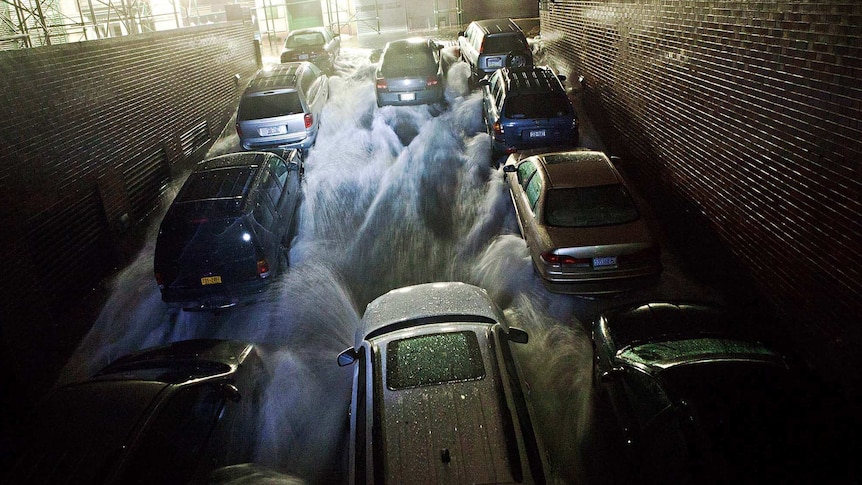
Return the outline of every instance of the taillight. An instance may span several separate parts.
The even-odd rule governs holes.
[[[238,136],[242,137],[242,130],[240,124],[241,123],[236,123],[236,131]]]
[[[570,256],[556,254],[550,251],[548,251],[541,254],[541,259],[547,263],[553,265],[559,265],[589,267],[591,263],[591,258],[577,258]]]
[[[164,278],[161,273],[157,272],[154,273],[157,285],[161,288],[165,287],[164,286]]]
[[[504,140],[504,132],[502,124],[498,121],[493,124],[493,125],[492,129],[495,140],[502,141]]]
[[[268,277],[270,270],[269,264],[266,259],[261,259],[257,261],[257,272],[259,277],[264,278]]]
[[[313,123],[313,115],[309,113],[304,115],[305,128],[308,129],[312,127]]]
[[[379,90],[384,90],[388,89],[388,87],[387,82],[385,78],[377,78],[376,81],[376,88]]]
[[[659,246],[652,246],[632,254],[619,256],[617,261],[628,263],[636,263],[654,260],[658,260],[660,256],[660,250]]]
[[[437,76],[428,76],[426,80],[426,86],[436,86],[439,82]]]

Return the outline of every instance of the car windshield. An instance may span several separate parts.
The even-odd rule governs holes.
[[[476,334],[470,331],[463,331],[419,336],[390,342],[387,346],[387,385],[389,389],[395,390],[435,384],[484,378],[485,372]]]
[[[638,219],[639,213],[625,187],[620,184],[576,188],[551,189],[546,194],[544,204],[544,213],[545,223],[550,226],[569,227],[589,227],[630,223]]]
[[[308,32],[306,33],[300,33],[294,34],[288,37],[285,42],[285,48],[294,48],[306,46],[322,46],[325,42],[323,35],[318,32]]]
[[[304,111],[299,95],[296,91],[278,93],[262,95],[259,94],[242,97],[238,111],[237,120],[242,121],[271,118],[303,113]]]
[[[482,51],[485,53],[507,53],[511,51],[521,51],[527,49],[527,43],[518,35],[499,35],[497,36],[487,36],[484,42]]]
[[[507,99],[505,109],[505,116],[508,118],[518,119],[523,118],[531,119],[540,118],[551,118],[565,116],[571,113],[571,108],[568,100],[563,93],[550,95],[548,94],[524,94],[511,96]]]

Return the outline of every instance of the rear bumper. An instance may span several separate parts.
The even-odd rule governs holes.
[[[654,286],[659,282],[661,273],[663,269],[660,264],[637,269],[622,271],[611,270],[607,271],[594,271],[590,273],[574,273],[565,275],[555,274],[549,274],[540,270],[534,265],[535,270],[539,275],[544,286],[551,292],[568,294],[597,296],[614,294]]]
[[[443,97],[443,90],[439,88],[437,89],[427,89],[419,91],[385,92],[377,91],[377,101],[379,106],[395,106],[416,105],[436,103],[442,101]],[[402,100],[402,95],[413,94],[415,99],[409,100]]]
[[[215,310],[254,303],[263,299],[264,294],[271,286],[273,279],[271,275],[267,278],[215,288],[176,288],[168,287],[161,290],[162,301],[187,310],[196,310],[200,311]]]
[[[306,150],[312,147],[316,140],[316,133],[301,140],[292,142],[281,142],[273,140],[263,141],[255,141],[255,139],[246,140],[242,140],[241,143],[242,148],[246,150],[258,150],[281,149],[293,149],[293,148]]]

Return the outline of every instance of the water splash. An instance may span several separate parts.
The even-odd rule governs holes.
[[[152,242],[115,281],[113,295],[64,371],[65,381],[83,378],[118,356],[146,347],[189,338],[231,338],[257,343],[272,377],[265,396],[258,435],[258,461],[277,472],[313,482],[345,481],[348,410],[352,372],[335,364],[336,355],[351,343],[365,304],[390,289],[423,282],[458,280],[483,286],[501,306],[509,308],[513,323],[532,333],[525,368],[533,389],[542,395],[537,411],[544,417],[560,414],[547,422],[570,425],[574,432],[558,437],[559,429],[541,429],[561,462],[576,448],[589,415],[585,410],[586,343],[575,314],[583,311],[575,299],[545,292],[532,269],[500,170],[490,166],[490,141],[482,121],[482,98],[467,87],[468,67],[451,56],[444,105],[376,108],[373,80],[374,67],[366,50],[345,50],[330,80],[331,97],[322,114],[317,143],[306,160],[304,195],[299,210],[298,229],[290,251],[291,271],[279,277],[264,303],[216,313],[189,313],[170,310],[162,303],[152,277]],[[209,153],[213,155],[236,149],[231,123]],[[547,366],[547,356],[555,356],[554,365]],[[561,476],[575,475],[563,466]]]

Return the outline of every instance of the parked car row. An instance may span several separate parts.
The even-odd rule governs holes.
[[[607,309],[591,323],[594,350],[593,387],[599,419],[591,423],[605,453],[598,471],[601,483],[774,483],[827,481],[847,475],[848,454],[827,436],[845,415],[799,362],[763,339],[752,316],[715,305],[693,302],[653,301]],[[422,482],[434,483],[557,483],[560,478],[555,464],[538,428],[530,381],[513,355],[512,346],[529,343],[528,332],[511,326],[482,288],[458,282],[439,282],[403,287],[378,297],[367,306],[353,345],[337,356],[339,366],[353,366],[353,388],[350,408],[349,483]]]
[[[852,439],[847,410],[812,379],[797,359],[761,337],[762,322],[743,312],[696,302],[651,301],[605,309],[590,324],[594,354],[592,387],[597,399],[593,435],[602,442],[603,462],[587,464],[600,470],[602,483],[836,483],[851,477],[854,457],[844,446]],[[396,288],[367,304],[352,345],[337,356],[338,365],[352,367],[347,476],[349,483],[558,483],[560,467],[572,464],[556,462],[540,428],[529,375],[525,374],[513,346],[527,345],[531,339],[525,330],[512,326],[484,289],[461,282],[435,282]],[[28,433],[2,477],[5,483],[154,483],[175,484],[212,483],[212,477],[252,462],[262,395],[271,378],[256,345],[232,340],[192,339],[143,350],[115,360],[88,379],[56,388],[42,401],[28,421]]]

